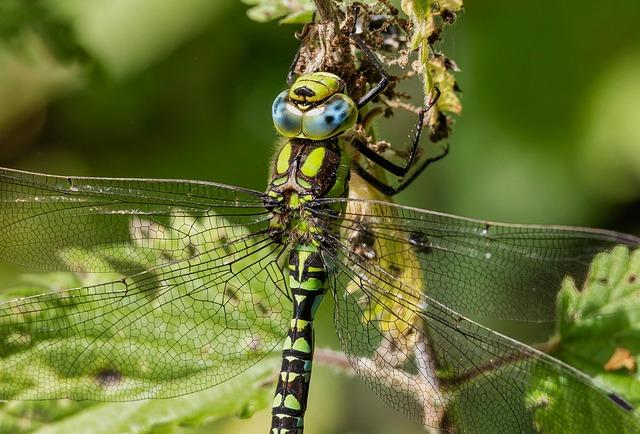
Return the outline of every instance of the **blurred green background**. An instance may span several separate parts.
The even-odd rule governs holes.
[[[178,3],[159,0],[81,0],[33,1],[26,10],[21,0],[0,1],[0,166],[58,174],[127,177],[187,178],[217,181],[263,190],[276,138],[270,120],[270,105],[275,95],[285,87],[285,75],[298,43],[292,36],[296,26],[252,22],[246,15],[247,6],[236,0],[184,0]],[[467,1],[465,13],[445,35],[444,49],[460,66],[463,112],[453,126],[450,156],[435,165],[397,199],[403,204],[486,219],[527,223],[549,223],[598,226],[640,234],[640,3],[636,0],[621,0],[608,4],[593,0],[555,2]],[[321,366],[313,376],[307,433],[358,433],[423,432],[377,399],[358,381]],[[249,420],[228,420],[200,429],[184,428],[184,432],[265,433],[270,413],[265,409]],[[320,346],[335,346],[330,304],[323,307],[318,333]],[[397,145],[407,140],[406,124],[388,124],[384,130]],[[9,276],[0,269],[0,282]]]

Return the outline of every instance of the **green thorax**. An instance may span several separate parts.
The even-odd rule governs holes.
[[[315,235],[319,232],[320,222],[309,213],[308,209],[317,199],[346,197],[348,192],[349,158],[340,145],[337,138],[319,141],[299,139],[289,139],[282,144],[273,163],[271,180],[267,192],[270,202],[268,206],[274,214],[271,223],[272,230],[285,234],[287,238],[295,242],[312,243]],[[335,213],[340,213],[341,209],[334,209]]]

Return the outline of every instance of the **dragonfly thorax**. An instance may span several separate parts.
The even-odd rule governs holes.
[[[277,233],[286,233],[288,239],[299,241],[310,241],[319,231],[321,223],[313,216],[311,210],[318,206],[317,199],[331,197],[335,198],[348,196],[349,160],[336,139],[320,141],[292,139],[283,143],[273,164],[271,181],[267,193],[267,202],[265,206],[272,211],[271,229],[277,239]]]
[[[272,107],[272,114],[275,128],[282,136],[290,138],[301,138],[315,140],[323,140],[339,135],[353,126],[357,120],[358,110],[356,104],[344,91],[345,86],[343,81],[336,75],[324,72],[317,72],[300,76],[289,89],[282,92],[276,97]]]

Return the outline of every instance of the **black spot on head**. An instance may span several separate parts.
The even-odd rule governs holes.
[[[633,274],[629,276],[628,281],[629,284],[633,284],[636,283],[637,280],[637,276],[634,274]]]
[[[116,370],[112,368],[105,368],[98,372],[95,377],[98,384],[102,387],[114,387],[118,385],[122,379],[122,375]]]
[[[329,115],[324,117],[324,120],[326,124],[332,124],[334,121],[334,117]]]
[[[598,279],[598,283],[599,283],[603,285],[607,285],[608,283],[608,279],[606,278],[600,278]]]
[[[433,250],[429,239],[426,234],[419,232],[412,232],[408,239],[409,243],[413,245],[415,250],[419,253],[428,254],[432,253]]]
[[[294,94],[305,97],[312,97],[316,95],[315,92],[308,87],[306,86],[302,86],[294,90]]]

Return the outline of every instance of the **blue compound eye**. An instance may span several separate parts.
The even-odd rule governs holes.
[[[302,133],[304,137],[314,140],[321,140],[329,138],[339,134],[345,131],[353,126],[357,118],[358,111],[354,102],[347,96],[343,94],[335,94],[324,103],[310,110],[304,114],[302,129]]]
[[[272,117],[275,128],[283,137],[295,137],[301,135],[303,114],[293,103],[288,100],[288,90],[285,90],[278,95],[274,101],[272,107]]]

